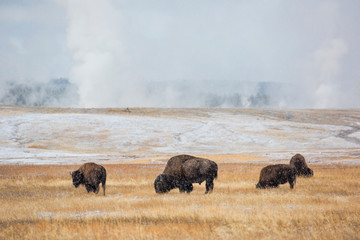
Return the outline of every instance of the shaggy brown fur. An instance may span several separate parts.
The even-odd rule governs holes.
[[[292,190],[296,181],[296,172],[295,167],[291,166],[287,164],[278,164],[276,165],[270,165],[263,168],[260,173],[260,176],[258,184],[256,184],[256,188],[278,187],[279,184],[284,184],[289,181],[290,187]]]
[[[155,180],[154,185],[156,193],[165,193],[175,188],[179,188],[180,192],[185,192],[190,193],[193,189],[192,183],[198,183],[200,184],[204,181],[206,181],[206,193],[212,192],[214,186],[213,181],[217,177],[217,173],[218,167],[216,163],[210,160],[196,157],[188,155],[179,155],[169,159],[163,173],[158,176]]]
[[[79,169],[75,171],[70,173],[72,177],[73,181],[73,184],[76,188],[81,184],[85,185],[87,192],[91,191],[97,194],[99,191],[99,184],[102,183],[103,193],[104,196],[105,194],[106,176],[106,171],[104,167],[100,165],[93,163],[84,163]]]
[[[313,170],[310,169],[307,165],[304,157],[300,154],[297,154],[293,156],[290,161],[290,165],[294,166],[296,169],[296,173],[298,176],[302,176],[309,177],[313,176]]]

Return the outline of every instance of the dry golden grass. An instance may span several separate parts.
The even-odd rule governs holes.
[[[20,165],[0,165],[0,239],[360,239],[360,166],[330,165],[311,166],[316,174],[313,178],[298,178],[295,188],[291,191],[288,184],[282,185],[278,189],[255,190],[260,170],[264,165],[236,163],[219,163],[219,177],[215,182],[214,194],[204,195],[205,185],[194,185],[194,191],[190,194],[180,194],[176,189],[165,195],[156,195],[153,186],[154,179],[164,169],[164,164],[134,164],[104,165],[108,171],[107,196],[86,193],[84,186],[76,189],[72,186],[69,171],[75,170],[79,166],[42,166]]]

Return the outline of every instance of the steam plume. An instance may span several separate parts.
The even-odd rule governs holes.
[[[359,50],[356,39],[360,41],[358,30],[350,24],[356,17],[355,9],[360,6],[356,1],[349,5],[339,1],[295,2],[290,5],[285,1],[255,3],[239,1],[220,2],[216,1],[177,2],[171,1],[105,1],[86,0],[70,1],[66,3],[68,15],[68,46],[73,55],[74,63],[70,76],[70,81],[79,87],[80,106],[91,107],[130,107],[134,106],[173,107],[294,107],[321,108],[354,106],[354,100],[360,100],[356,90],[360,90],[359,84],[355,84],[358,80],[360,70],[346,63],[359,61]],[[344,86],[351,90],[345,94]]]

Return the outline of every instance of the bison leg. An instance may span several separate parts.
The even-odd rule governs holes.
[[[103,194],[105,197],[105,183],[103,181],[102,186],[103,190]]]
[[[290,188],[291,189],[293,189],[294,188],[295,180],[291,179],[289,180]]]
[[[185,190],[188,194],[189,193],[193,191],[193,187],[192,183],[189,183],[185,185]]]
[[[296,182],[296,174],[294,174],[294,175],[289,177],[288,181],[290,185],[290,189],[293,189]]]
[[[180,194],[181,193],[185,192],[185,188],[186,188],[184,184],[179,184],[178,188],[179,187]]]
[[[98,194],[99,190],[99,189],[100,188],[98,184],[94,189],[94,193]]]
[[[213,184],[213,179],[207,179],[206,182],[206,190],[205,194],[210,193],[213,191],[214,183]]]
[[[86,189],[88,193],[91,191],[93,191],[93,189],[91,185],[87,184],[85,184]]]
[[[181,181],[181,183],[179,185],[179,190],[181,193],[184,192],[189,193],[193,190],[193,186],[191,182]]]

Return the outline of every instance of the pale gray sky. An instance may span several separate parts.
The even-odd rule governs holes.
[[[195,95],[203,89],[215,92],[220,85],[223,89],[229,82],[229,93],[234,82],[275,82],[286,83],[286,91],[281,91],[278,95],[287,95],[278,107],[316,107],[320,108],[335,107],[360,107],[360,69],[358,65],[360,61],[360,27],[360,0],[302,0],[290,1],[284,0],[264,1],[214,1],[208,0],[188,1],[78,0],[0,0],[0,84],[9,81],[44,81],[60,77],[68,78],[79,87],[80,106],[93,107],[120,106],[183,106],[178,102],[181,95],[176,89],[166,88],[161,98],[149,97],[147,86],[153,82],[192,82],[199,90],[193,90]],[[212,88],[207,85],[207,81],[211,82]]]

